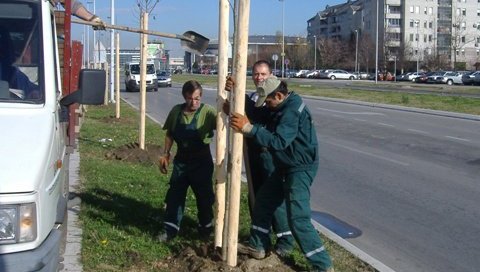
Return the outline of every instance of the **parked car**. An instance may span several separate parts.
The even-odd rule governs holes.
[[[464,85],[473,85],[474,83],[475,76],[478,74],[480,74],[480,71],[472,71],[472,72],[465,74],[462,77],[462,81]]]
[[[443,78],[446,74],[452,72],[450,71],[439,71],[435,72],[431,75],[427,77],[427,83],[442,83]]]
[[[414,72],[409,75],[408,76],[408,81],[416,82],[415,78],[416,79],[418,77],[425,75],[425,73],[423,72]]]
[[[350,73],[344,70],[333,70],[327,74],[327,78],[332,79],[330,80],[341,79],[347,79],[352,80],[357,78],[355,74]]]
[[[368,79],[369,74],[366,72],[356,72],[352,73],[356,76],[356,79]]]
[[[380,72],[378,75],[378,80],[383,81],[395,81],[395,75],[391,74],[393,73],[388,72],[384,73],[386,72]]]
[[[318,78],[319,76],[319,72],[321,71],[317,70],[310,70],[310,71],[306,73],[306,78]]]
[[[299,70],[299,71],[295,73],[294,77],[298,78],[305,77],[305,74],[310,70]]]
[[[427,73],[423,73],[423,74],[419,76],[414,79],[414,82],[419,83],[427,83],[427,78],[435,73],[433,72],[429,72]]]
[[[158,86],[161,87],[171,87],[172,85],[172,81],[170,73],[167,71],[162,71],[158,70],[156,74],[157,74]]]
[[[463,75],[468,73],[468,71],[461,71],[459,72],[447,72],[443,77],[441,80],[441,82],[448,85],[459,84],[463,84],[462,79],[462,77]]]
[[[480,73],[476,73],[475,75],[473,84],[476,85],[480,85]]]
[[[414,73],[412,72],[407,72],[409,73],[404,73],[397,76],[397,81],[412,81],[409,78],[410,75]]]

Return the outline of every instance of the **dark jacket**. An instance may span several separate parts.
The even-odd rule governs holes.
[[[265,127],[253,123],[253,128],[247,136],[253,137],[257,143],[268,148],[273,156],[276,167],[283,169],[288,172],[302,171],[316,169],[318,166],[318,144],[314,124],[310,113],[300,96],[293,92],[287,96],[286,100],[273,111]]]

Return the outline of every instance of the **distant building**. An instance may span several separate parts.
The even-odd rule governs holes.
[[[478,27],[480,23],[480,1],[462,0],[428,0],[424,1],[412,0],[381,0],[377,1],[369,0],[349,0],[345,3],[327,7],[307,21],[308,38],[312,42],[314,37],[321,38],[334,38],[344,40],[352,39],[356,34],[369,36],[375,40],[377,25],[376,14],[378,5],[378,29],[380,57],[387,55],[391,56],[406,55],[410,61],[423,61],[433,56],[446,56],[451,63],[456,63],[464,66],[468,69],[472,69],[480,59],[480,31]]]
[[[154,61],[156,68],[160,70],[164,70],[168,69],[169,58],[168,51],[170,50],[165,50],[163,42],[159,41],[149,41],[147,48],[148,61]],[[130,62],[140,62],[140,48],[130,49],[122,49],[122,47],[119,51],[120,63],[120,68],[124,67],[124,64]],[[104,57],[100,58],[100,62],[105,62],[105,60],[110,63],[110,48],[106,49],[103,46],[103,50],[100,51]],[[115,54],[115,48],[113,53]]]

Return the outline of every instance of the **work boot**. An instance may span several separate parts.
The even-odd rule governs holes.
[[[159,234],[156,238],[158,242],[168,242],[174,239],[176,235],[168,235],[166,232],[162,232],[164,233]]]
[[[202,239],[206,239],[210,238],[213,232],[213,227],[211,226],[207,227],[198,227],[198,231],[199,235]]]
[[[275,250],[275,252],[279,257],[283,258],[287,257],[291,254],[293,250],[284,249],[284,248],[277,247]]]
[[[267,256],[266,255],[265,250],[261,249],[256,249],[249,245],[245,245],[241,243],[238,243],[238,252],[242,254],[247,255],[254,258],[258,260],[263,259]]]

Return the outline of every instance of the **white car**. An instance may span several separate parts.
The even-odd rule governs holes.
[[[446,84],[448,85],[459,84],[463,84],[462,80],[462,76],[468,72],[447,72],[443,77],[441,80],[441,82]]]
[[[341,79],[347,79],[352,80],[357,79],[357,76],[344,70],[333,70],[327,74],[327,78],[332,79],[330,80]]]

